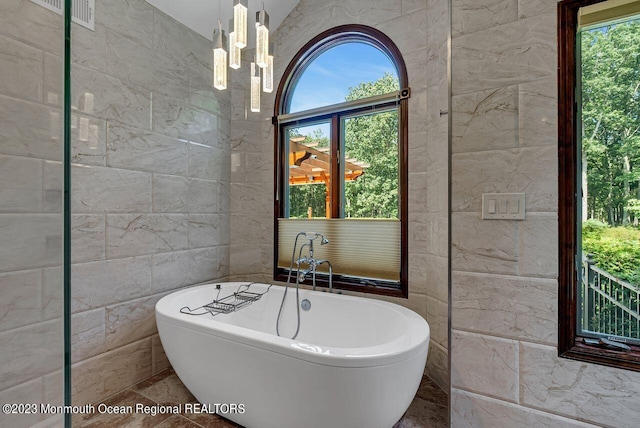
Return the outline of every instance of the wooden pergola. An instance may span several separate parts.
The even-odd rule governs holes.
[[[296,185],[325,184],[325,214],[328,219],[330,216],[330,182],[331,160],[329,152],[330,147],[318,147],[319,142],[311,142],[304,144],[306,137],[303,136],[290,138],[289,147],[289,185],[293,186]],[[344,182],[354,181],[365,173],[365,169],[370,165],[353,158],[345,159],[345,173]]]

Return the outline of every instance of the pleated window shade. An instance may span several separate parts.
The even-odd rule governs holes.
[[[314,258],[330,260],[334,274],[398,282],[400,281],[401,251],[401,232],[399,220],[381,219],[292,219],[280,218],[278,222],[278,267],[289,269],[296,235],[300,232],[320,232],[331,242],[325,245],[320,245],[320,239],[314,240]],[[301,236],[298,240],[297,252],[308,240]],[[326,265],[322,265],[317,271],[321,272],[328,272]],[[302,254],[307,254],[306,247]],[[299,258],[297,253],[294,259]]]

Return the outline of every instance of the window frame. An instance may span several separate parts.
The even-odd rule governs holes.
[[[581,210],[580,183],[578,176],[581,160],[578,155],[580,115],[578,109],[578,101],[577,86],[579,82],[577,74],[577,45],[578,13],[580,8],[602,2],[607,0],[564,0],[558,3],[558,172],[559,176],[558,199],[559,252],[558,355],[566,358],[636,371],[640,371],[640,346],[630,345],[631,351],[623,352],[585,344],[584,339],[588,337],[580,334],[578,327],[580,284],[580,269],[577,258],[580,247],[578,228],[578,214]]]
[[[346,277],[334,274],[333,287],[337,289],[408,298],[408,101],[410,94],[406,66],[400,51],[390,38],[375,28],[363,25],[350,24],[332,28],[316,36],[302,47],[290,62],[281,79],[276,93],[272,123],[274,127],[274,213],[273,280],[286,281],[287,277],[286,270],[278,267],[278,220],[284,212],[286,202],[280,196],[285,184],[285,152],[281,150],[285,127],[296,122],[281,120],[288,116],[295,115],[300,116],[299,125],[323,119],[329,119],[331,126],[332,168],[339,172],[336,152],[341,142],[340,129],[341,117],[359,113],[374,112],[376,107],[387,109],[391,106],[397,106],[398,111],[399,213],[401,236],[399,288],[386,281],[379,281],[374,285],[366,285],[372,281],[368,278]],[[399,92],[392,100],[388,94],[290,114],[286,113],[287,105],[298,78],[305,70],[308,64],[328,49],[345,42],[362,42],[375,46],[387,55],[396,68],[399,81]],[[340,218],[340,204],[332,203],[331,218]],[[328,277],[319,274],[316,283],[322,287],[328,287]],[[331,194],[335,195],[339,192],[340,180],[332,180]]]

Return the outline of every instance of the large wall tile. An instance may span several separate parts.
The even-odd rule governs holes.
[[[19,0],[3,0],[0,4],[0,32],[13,38],[21,40],[45,50],[51,52],[59,54],[63,52],[64,47],[61,41],[64,36],[64,22],[63,17],[38,5],[29,1]]]
[[[454,153],[511,148],[518,147],[518,95],[517,86],[508,86],[502,88],[463,94],[452,97],[453,126],[452,149]]]
[[[549,428],[595,428],[595,425],[583,423],[525,407],[464,391],[453,389],[452,394],[452,418],[451,423],[453,427],[462,428],[492,427],[497,428],[528,428],[532,427]]]
[[[0,69],[2,69],[2,79],[0,79],[0,93],[13,96],[27,100],[38,101],[42,100],[43,72],[43,52],[30,46],[7,37],[0,35]]]
[[[427,0],[401,0],[401,12],[403,15],[411,13],[423,8],[427,7]]]
[[[518,223],[519,231],[519,274],[527,276],[556,278],[558,273],[558,258],[557,254],[558,244],[558,219],[556,213],[531,213],[527,215],[526,220]]]
[[[0,212],[13,213],[19,212],[30,213],[42,212],[43,184],[42,178],[43,170],[43,162],[40,160],[21,157],[6,156],[0,155],[0,202]]]
[[[557,348],[523,343],[521,347],[520,366],[521,380],[523,387],[522,403],[529,406],[549,410],[555,413],[597,424],[622,428],[631,428],[637,426],[638,409],[637,405],[640,394],[640,385],[634,372],[557,358]]]
[[[218,211],[218,183],[210,181],[171,176],[153,175],[153,212],[180,213],[214,213]]]
[[[129,38],[108,30],[107,35],[107,50],[106,55],[107,63],[106,72],[122,80],[147,89],[155,93],[159,93],[180,100],[186,100],[188,96],[188,76],[187,69],[184,64],[159,55],[152,50],[134,41]]]
[[[230,164],[231,152],[226,146],[216,142],[211,145],[196,143],[190,143],[188,147],[188,156],[189,176],[197,178],[227,182],[230,180],[231,168]]]
[[[428,13],[426,8],[406,15],[402,15],[393,19],[385,21],[376,26],[379,30],[388,35],[405,55],[410,52],[417,51],[423,48],[427,45],[427,17]],[[413,30],[408,32],[406,28],[410,28]]]
[[[39,322],[42,318],[41,313],[41,287],[42,275],[40,270],[31,270],[5,274],[0,274],[0,293],[3,297],[0,300],[0,331],[3,331]]]
[[[348,2],[342,2],[335,4],[332,9],[332,13],[334,17],[348,22],[367,23],[367,24],[384,22],[393,18],[397,18],[401,16],[401,0],[374,0],[370,1],[362,0],[352,0]]]
[[[518,0],[489,0],[481,2],[470,0],[452,0],[452,33],[454,37],[458,36],[462,34],[467,34],[515,21],[518,19]]]
[[[519,396],[518,385],[518,342],[511,340],[479,335],[453,330],[451,340],[451,378],[452,386],[498,397],[513,402],[517,402]]]
[[[34,380],[0,392],[0,403],[34,403],[38,405],[49,402],[43,398],[43,378],[38,378]],[[0,415],[0,426],[7,427],[30,427],[34,426],[44,418],[39,412],[20,414],[5,414],[3,411]]]
[[[426,374],[445,391],[449,391],[450,383],[449,365],[448,356],[448,349],[440,346],[434,341],[430,341],[426,369]]]
[[[0,95],[0,152],[4,154],[26,156],[47,159],[60,160],[62,156],[62,118],[60,110],[53,108],[46,107],[40,104],[20,100]]]
[[[549,279],[538,279],[510,276],[456,272],[452,273],[452,327],[456,328],[517,339],[555,344],[557,340],[557,281]]]
[[[160,95],[154,95],[153,100],[153,131],[169,136],[204,144],[211,145],[218,143],[218,117],[211,113],[197,109],[189,105],[184,101]]]
[[[158,335],[154,335],[152,338],[152,370],[154,375],[167,368],[170,367],[170,363],[165,353],[160,339]]]
[[[107,222],[106,235],[107,243],[106,254],[107,258],[116,258],[182,250],[188,248],[188,223],[187,216],[183,214],[127,214],[125,215],[107,215]]]
[[[481,212],[481,205],[482,193],[515,193],[522,192],[526,193],[526,211],[555,212],[557,208],[557,148],[550,146],[543,146],[508,150],[494,150],[476,153],[462,153],[454,154],[452,158],[452,211],[470,211]]]
[[[428,295],[441,301],[446,302],[448,301],[449,280],[448,279],[448,256],[439,256],[427,255],[427,263],[426,268],[428,288]]]
[[[156,52],[168,58],[185,63],[193,68],[194,62],[201,63],[207,63],[212,60],[211,49],[211,40],[207,39],[169,16],[158,10],[154,10],[153,25],[153,47]],[[226,29],[226,24],[222,26]]]
[[[61,357],[63,349],[61,330],[62,329],[61,320],[54,320],[0,333],[0,391],[9,388],[51,372],[61,367],[62,363]]]
[[[228,225],[229,217],[225,215],[205,215],[191,214],[188,220],[188,228],[189,248],[199,248],[216,246],[229,244],[229,237],[230,229]]]
[[[105,25],[97,22],[93,31],[79,25],[72,28],[71,35],[71,53],[73,63],[101,71],[106,71],[107,67],[107,29]]]
[[[429,324],[431,331],[431,339],[445,348],[448,346],[448,304],[439,300],[427,297],[427,305],[426,318]]]
[[[71,208],[73,213],[116,213],[137,212],[142,213],[151,211],[151,175],[144,173],[111,168],[96,167],[90,166],[75,165],[72,169],[73,191],[71,197]]]
[[[63,164],[59,161],[47,161],[49,160],[43,162],[43,167],[42,176],[43,180],[42,211],[48,213],[57,213],[61,214],[63,211],[63,187],[64,189]]]
[[[554,13],[556,12],[558,0],[518,0],[518,4],[519,18],[522,19],[547,13]]]
[[[108,155],[108,166],[112,167],[165,174],[180,175],[186,176],[188,169],[188,143],[184,141],[157,134],[147,131],[115,124],[109,124],[109,139],[107,147]]]
[[[526,82],[519,85],[519,147],[543,145],[550,145],[555,147],[557,143],[557,80],[555,76],[532,82]]]
[[[102,3],[100,9],[96,10],[96,22],[101,23],[111,30],[115,31],[132,39],[150,48],[153,48],[153,39],[154,9],[147,4],[144,0],[129,0],[125,1],[110,1]]]
[[[424,254],[420,254],[415,252],[409,251],[409,270],[408,274],[409,280],[409,292],[414,293],[427,295],[427,290],[426,268],[428,261],[428,256]]]
[[[156,295],[152,296],[106,307],[106,344],[108,349],[114,349],[147,337],[151,336],[157,332],[155,317],[155,305],[163,295]]]
[[[452,213],[452,236],[451,247],[452,269],[460,271],[512,274],[518,274],[518,249],[517,226],[513,221],[495,220],[482,220],[480,213]]]
[[[72,162],[81,164],[90,165],[105,166],[106,160],[106,146],[107,126],[105,120],[88,117],[76,114],[72,114]]]
[[[77,312],[105,306],[126,301],[145,296],[151,295],[151,257],[136,257],[132,258],[119,259],[79,264],[72,265],[72,312]]]
[[[452,43],[452,56],[456,59],[452,68],[453,93],[457,94],[507,86],[556,75],[556,14],[553,13],[517,21],[453,38]]]
[[[100,260],[105,258],[105,244],[106,224],[104,215],[96,214],[72,214],[72,218],[71,223],[72,227],[71,234],[71,240],[72,262],[75,263]]]
[[[72,347],[72,358],[74,363],[81,361],[100,354],[106,351],[105,340],[105,308],[100,308],[93,310],[74,314],[71,321]]]
[[[229,265],[224,263],[223,258],[224,254],[221,246],[217,248],[210,248],[194,250],[191,251],[191,265],[189,269],[187,277],[190,284],[195,284],[220,278],[227,275],[226,269]]]
[[[154,293],[159,293],[184,287],[190,284],[189,279],[190,271],[192,264],[192,251],[185,251],[181,252],[174,252],[152,255],[152,288]]]
[[[0,257],[0,272],[14,271],[40,267],[62,265],[62,219],[60,215],[54,214],[34,214],[26,216],[19,214],[0,214]]]
[[[63,270],[62,263],[58,266],[42,269],[42,315],[44,319],[49,320],[63,317]]]
[[[409,79],[409,85],[411,89],[417,93],[425,92],[428,87],[428,77],[426,72],[427,66],[429,49],[422,48],[404,57],[407,72]]]
[[[149,91],[94,70],[77,65],[73,69],[73,75],[71,92],[73,109],[81,113],[104,119],[115,121],[146,129],[150,128],[150,111],[151,97]],[[47,93],[53,93],[58,90],[59,82],[53,89],[46,87]],[[60,103],[63,97],[59,97]]]
[[[151,339],[150,337],[131,344],[78,363],[72,366],[72,387],[73,405],[82,405],[97,402],[139,382],[151,376],[152,371],[151,360]]]

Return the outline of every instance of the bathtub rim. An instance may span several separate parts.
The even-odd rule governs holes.
[[[200,317],[181,314],[172,300],[181,295],[188,293],[195,293],[207,288],[213,288],[217,283],[226,286],[238,286],[250,282],[213,282],[211,283],[182,289],[165,296],[157,303],[155,312],[159,330],[161,330],[161,323],[167,323],[191,329],[224,339],[230,340],[306,361],[327,366],[340,367],[369,367],[384,366],[401,362],[423,352],[428,352],[430,337],[430,328],[426,320],[411,310],[394,303],[355,296],[329,294],[317,291],[304,290],[305,293],[317,294],[332,298],[337,298],[359,301],[365,300],[367,304],[374,304],[390,308],[406,318],[407,328],[398,338],[378,345],[356,348],[324,347],[263,332],[215,320],[207,315]],[[267,287],[271,285],[266,283],[251,283],[256,286]],[[174,307],[174,314],[166,313]],[[274,287],[285,288],[274,283]]]

